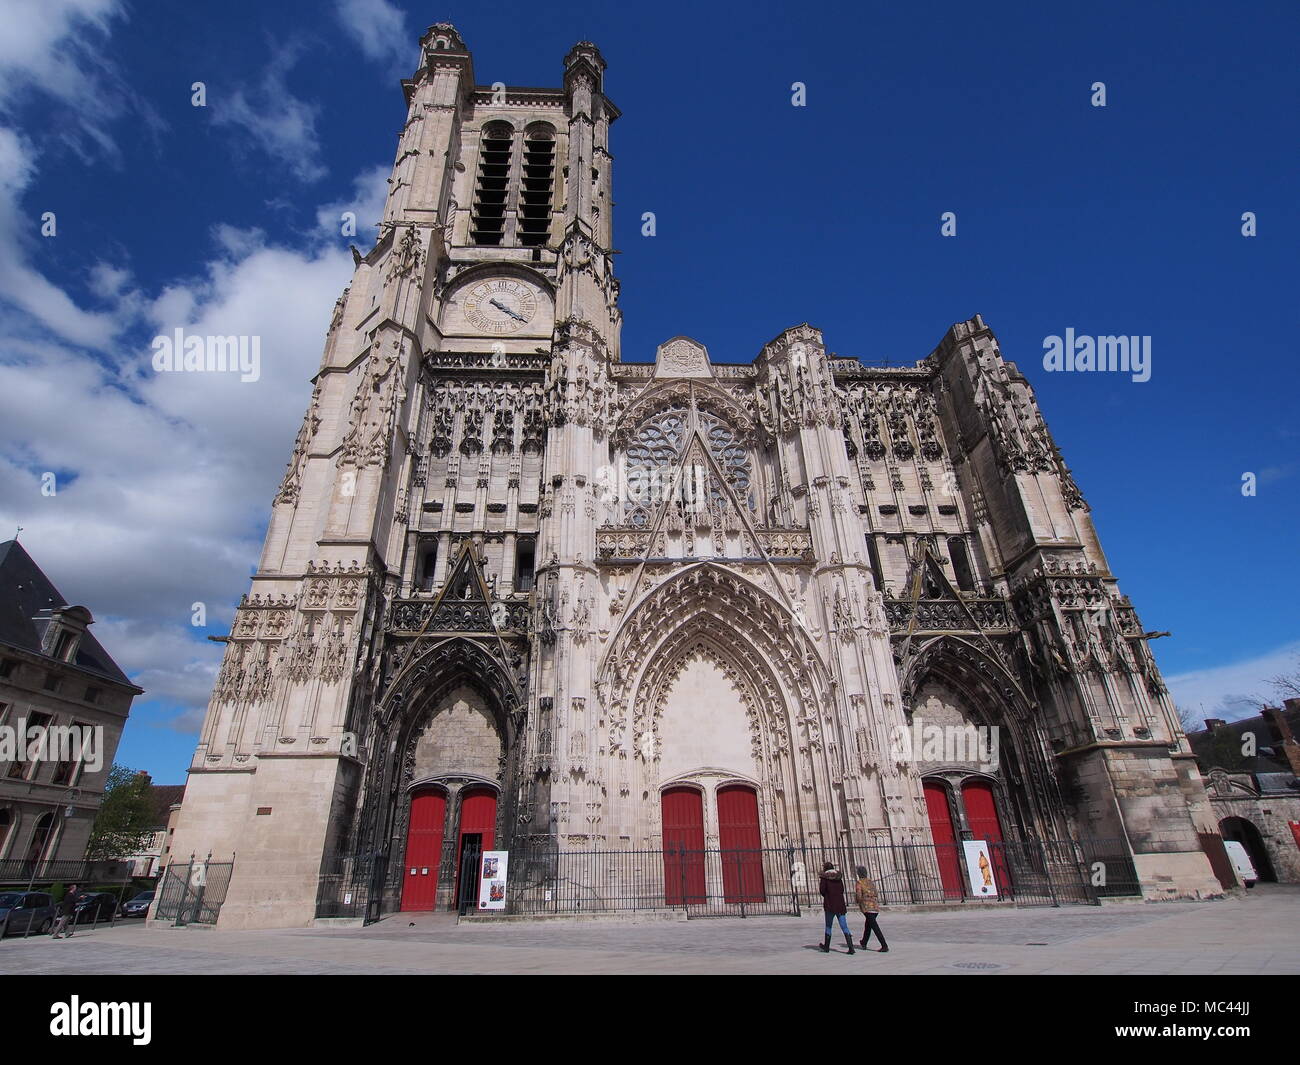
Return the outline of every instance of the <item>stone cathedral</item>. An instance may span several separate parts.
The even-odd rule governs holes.
[[[928,844],[967,838],[1124,840],[1147,897],[1195,897],[1220,891],[1197,835],[1213,823],[1194,761],[1136,613],[1107,565],[1085,501],[1042,418],[1031,387],[979,316],[955,324],[914,367],[881,369],[830,353],[818,328],[797,324],[755,351],[714,352],[682,335],[624,361],[613,239],[611,127],[620,113],[603,92],[604,59],[589,42],[572,47],[557,88],[477,86],[470,53],[453,26],[438,23],[422,39],[378,238],[336,304],[309,404],[272,511],[259,567],[238,608],[192,766],[172,853],[236,857],[222,926],[293,926],[315,918],[321,870],[350,855],[384,859],[383,912],[454,905],[458,850],[469,837],[484,851],[545,843],[564,851],[652,850],[672,844]],[[898,757],[895,738],[916,722],[998,728],[997,768]]]

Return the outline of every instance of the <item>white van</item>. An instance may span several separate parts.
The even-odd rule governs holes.
[[[1236,875],[1241,882],[1248,888],[1252,888],[1258,879],[1258,875],[1243,844],[1239,842],[1224,840],[1224,846]]]

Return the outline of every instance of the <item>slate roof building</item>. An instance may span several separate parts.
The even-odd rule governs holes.
[[[53,861],[81,861],[133,698],[140,693],[89,630],[94,618],[85,606],[69,604],[16,539],[0,544],[0,877],[26,879],[35,865],[38,874]]]
[[[1206,783],[1209,799],[1223,839],[1242,842],[1261,880],[1300,884],[1300,743],[1295,738],[1300,732],[1300,699],[1286,699],[1281,707],[1266,707],[1259,715],[1230,722],[1207,717],[1205,729],[1187,734]]]

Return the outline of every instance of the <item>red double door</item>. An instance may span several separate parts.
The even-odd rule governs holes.
[[[405,911],[434,910],[436,903],[447,813],[447,795],[441,788],[418,791],[412,798],[408,832],[401,908]],[[456,852],[456,891],[452,897],[458,900],[460,892],[460,871],[467,849],[481,853],[493,848],[497,799],[494,791],[487,788],[476,788],[462,792]]]
[[[925,782],[923,786],[944,897],[960,899],[963,895],[963,878],[964,852],[953,822],[947,788],[936,782]],[[997,811],[992,785],[984,781],[970,781],[962,786],[961,795],[968,824],[975,839],[988,842],[999,894],[1009,893],[1011,886],[1003,845],[1003,835]]]
[[[693,788],[679,787],[664,791],[661,798],[665,887],[665,900],[670,905],[702,904],[706,900],[705,839],[703,795]],[[719,831],[724,901],[728,903],[761,902],[766,898],[757,799],[753,788],[738,785],[721,788],[717,794]]]

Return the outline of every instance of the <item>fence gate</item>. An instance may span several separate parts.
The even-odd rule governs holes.
[[[172,921],[176,927],[192,924],[215,925],[225,898],[233,868],[233,861],[219,862],[192,859],[187,863],[174,862],[165,869],[155,911],[155,919]]]

